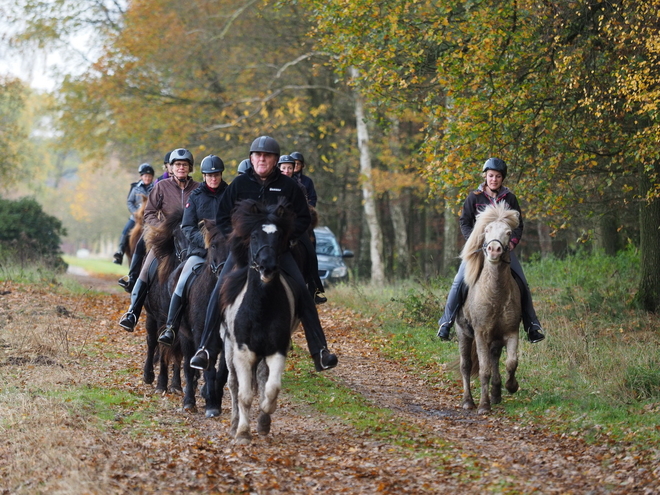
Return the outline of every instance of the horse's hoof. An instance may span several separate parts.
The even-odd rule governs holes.
[[[257,433],[260,435],[267,435],[270,433],[271,421],[271,415],[263,413],[259,415],[257,423]]]
[[[155,388],[155,392],[162,395],[165,395],[167,392],[166,388],[162,387],[163,386],[159,386]]]
[[[244,433],[239,435],[235,438],[235,444],[240,445],[247,445],[251,444],[252,438],[250,434],[248,433]]]
[[[219,408],[213,408],[209,409],[206,409],[205,416],[207,418],[211,418],[220,416],[221,412]]]
[[[497,396],[491,396],[491,403],[494,404],[500,404],[502,400],[501,395]]]
[[[183,409],[184,412],[189,413],[196,413],[197,411],[196,405],[194,404],[184,404]]]
[[[152,372],[145,372],[143,376],[143,380],[145,384],[151,384],[153,383],[155,378],[155,374]]]
[[[464,402],[462,405],[463,409],[467,410],[471,410],[475,409],[475,404],[472,402]]]
[[[177,387],[169,387],[169,393],[180,396],[183,396],[184,394],[182,389]]]
[[[478,409],[477,413],[482,415],[486,415],[490,413],[491,411],[491,410],[490,406],[482,406]]]
[[[516,393],[519,389],[519,385],[517,381],[513,381],[515,382],[511,384],[507,383],[506,386],[506,388],[509,393]]]

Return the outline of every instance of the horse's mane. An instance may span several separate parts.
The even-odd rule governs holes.
[[[247,199],[237,203],[232,215],[232,222],[233,230],[229,238],[229,247],[235,262],[240,266],[248,265],[248,251],[251,233],[256,228],[265,224],[274,224],[283,234],[281,238],[283,245],[279,247],[284,250],[293,231],[295,215],[291,206],[286,200],[280,199],[277,204],[267,206],[260,202],[251,199]]]
[[[131,230],[129,240],[129,245],[131,248],[131,253],[133,252],[136,245],[143,233],[144,227],[144,212],[146,205],[147,201],[147,197],[143,195],[142,205],[134,212],[135,226]]]
[[[508,204],[504,202],[500,202],[495,205],[489,205],[483,210],[477,214],[475,224],[471,234],[463,248],[460,256],[466,262],[465,273],[465,283],[469,286],[473,286],[480,274],[483,267],[484,259],[482,248],[485,228],[491,223],[497,221],[505,222],[511,229],[515,229],[519,223],[519,212],[509,208]]]
[[[163,222],[157,225],[149,225],[145,232],[144,238],[148,249],[152,250],[157,259],[159,259],[158,271],[159,279],[164,280],[160,277],[167,277],[174,269],[177,261],[175,256],[171,256],[176,252],[176,247],[174,235],[176,229],[180,227],[183,214],[183,208],[179,207],[168,215]]]

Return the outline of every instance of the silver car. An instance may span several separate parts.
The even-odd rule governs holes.
[[[316,240],[316,251],[318,263],[318,269],[319,275],[323,284],[326,288],[338,282],[347,282],[349,279],[349,269],[344,262],[344,258],[350,258],[354,257],[354,253],[349,250],[342,251],[333,233],[328,227],[322,226],[314,229]]]

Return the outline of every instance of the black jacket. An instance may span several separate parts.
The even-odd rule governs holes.
[[[188,250],[188,255],[194,255],[206,258],[206,250],[203,236],[199,228],[199,222],[204,219],[213,220],[216,218],[221,198],[228,185],[223,180],[218,188],[213,192],[205,183],[201,183],[196,189],[192,191],[185,206],[181,227],[184,234],[190,243]]]
[[[259,201],[267,205],[276,204],[280,198],[284,198],[287,202],[291,204],[296,214],[296,218],[294,227],[293,238],[297,239],[306,232],[311,222],[311,218],[307,202],[304,194],[296,181],[282,174],[278,168],[274,168],[272,173],[264,183],[255,173],[251,167],[246,173],[235,178],[227,188],[222,196],[217,216],[217,224],[226,236],[232,232],[231,215],[236,203],[242,200],[251,199]]]
[[[496,198],[492,198],[484,192],[482,183],[478,189],[471,192],[468,196],[464,204],[462,214],[459,220],[461,231],[467,241],[473,229],[476,219],[476,215],[488,205],[498,203],[502,201],[506,202],[510,208],[519,212],[519,226],[513,231],[511,242],[515,245],[519,244],[523,231],[523,219],[521,210],[516,196],[506,187],[502,186]]]

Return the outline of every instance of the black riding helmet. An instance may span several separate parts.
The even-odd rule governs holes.
[[[484,173],[488,170],[492,170],[500,172],[502,175],[503,179],[506,178],[507,172],[507,164],[502,160],[498,158],[489,158],[484,164],[482,172]]]
[[[274,154],[280,157],[280,147],[278,143],[274,138],[267,136],[261,136],[254,140],[250,148],[250,155],[254,152],[258,152]]]
[[[201,163],[201,173],[204,174],[223,172],[225,168],[223,161],[217,156],[211,154],[204,158]]]
[[[278,166],[282,164],[283,163],[288,163],[295,164],[295,160],[293,156],[289,155],[281,155],[278,161]]]
[[[242,174],[246,173],[249,168],[251,168],[251,163],[249,159],[244,159],[239,163],[237,172],[239,173],[237,174]]]
[[[303,169],[305,165],[305,160],[303,154],[297,151],[295,151],[290,154],[290,155],[294,160],[302,162],[301,163]]]
[[[155,173],[153,167],[148,163],[144,163],[139,166],[138,171],[139,175],[141,176],[145,174],[148,174],[155,175]]]
[[[170,162],[170,158],[171,152],[167,152],[164,157],[164,164],[169,164]]]

